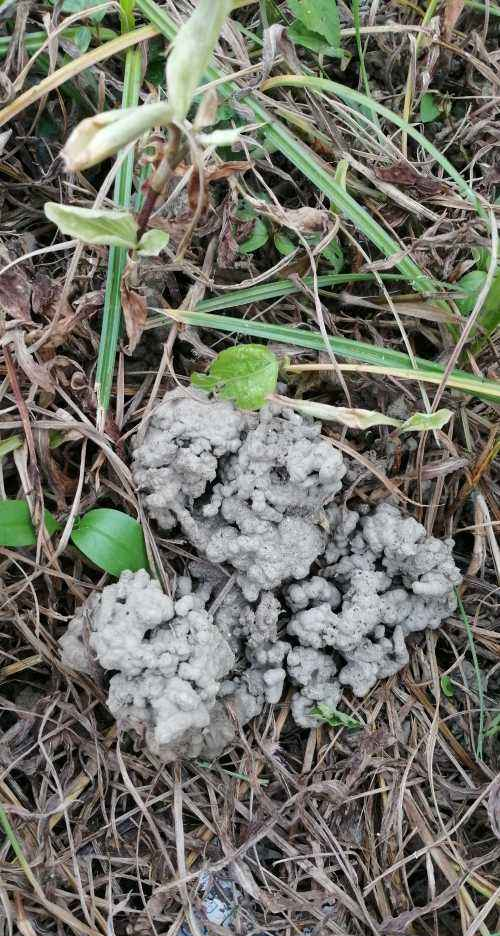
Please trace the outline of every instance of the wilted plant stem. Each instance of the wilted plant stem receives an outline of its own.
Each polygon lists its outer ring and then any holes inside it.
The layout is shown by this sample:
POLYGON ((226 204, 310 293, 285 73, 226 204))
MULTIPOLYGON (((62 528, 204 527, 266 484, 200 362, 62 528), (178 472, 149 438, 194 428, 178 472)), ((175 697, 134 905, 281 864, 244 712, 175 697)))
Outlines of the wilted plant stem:
POLYGON ((181 134, 179 128, 173 124, 169 128, 169 136, 165 153, 160 163, 147 182, 147 193, 145 197, 143 206, 138 217, 138 240, 142 237, 146 230, 151 216, 155 208, 158 199, 164 192, 173 172, 182 159, 183 151, 181 144, 181 134))

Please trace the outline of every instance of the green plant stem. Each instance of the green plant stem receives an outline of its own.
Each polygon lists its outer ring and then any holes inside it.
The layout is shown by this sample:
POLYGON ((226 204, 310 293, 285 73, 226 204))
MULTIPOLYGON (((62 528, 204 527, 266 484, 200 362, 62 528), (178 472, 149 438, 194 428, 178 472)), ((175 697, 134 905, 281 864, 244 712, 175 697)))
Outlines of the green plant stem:
MULTIPOLYGON (((123 248, 111 247, 109 251, 107 278, 95 383, 100 418, 107 412, 109 405, 118 343, 121 326, 121 281, 127 259, 127 250, 123 248)), ((122 103, 123 108, 138 105, 142 73, 142 54, 139 48, 128 49, 126 57, 122 103)), ((133 148, 122 162, 116 178, 114 190, 114 200, 117 207, 128 208, 131 202, 134 162, 133 148)))

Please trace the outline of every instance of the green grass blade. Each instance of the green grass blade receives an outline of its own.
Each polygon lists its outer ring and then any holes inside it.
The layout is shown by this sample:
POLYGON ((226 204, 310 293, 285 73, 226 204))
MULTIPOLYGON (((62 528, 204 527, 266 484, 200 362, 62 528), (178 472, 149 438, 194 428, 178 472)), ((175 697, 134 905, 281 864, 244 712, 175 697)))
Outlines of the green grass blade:
MULTIPOLYGON (((121 326, 121 304, 120 285, 127 258, 127 251, 123 248, 110 247, 109 254, 106 288, 97 365, 95 386, 100 414, 106 414, 109 405, 118 343, 121 326)), ((142 55, 140 49, 134 48, 127 51, 125 67, 122 107, 129 107, 138 104, 142 73, 142 55)), ((114 201, 117 208, 128 208, 131 202, 134 162, 133 149, 122 162, 115 181, 114 201)))
MULTIPOLYGON (((23 45, 26 51, 30 54, 35 53, 43 44, 47 42, 47 33, 41 31, 26 34, 23 39, 23 45)), ((97 38, 102 42, 111 40, 116 38, 116 32, 111 29, 99 26, 97 27, 88 27, 93 37, 97 38)), ((74 27, 69 27, 58 36, 58 39, 62 40, 66 39, 72 41, 81 29, 81 25, 74 27)), ((2 36, 0 39, 0 58, 5 57, 12 39, 10 36, 2 36)))
MULTIPOLYGON (((321 351, 325 350, 324 340, 321 334, 296 328, 208 313, 200 310, 204 303, 200 303, 195 311, 172 311, 168 314, 176 320, 187 324, 247 335, 263 339, 321 351)), ((333 336, 329 338, 329 344, 335 355, 348 359, 389 368, 398 376, 405 376, 410 379, 429 379, 432 383, 442 379, 444 372, 442 366, 420 358, 415 359, 416 371, 409 357, 404 353, 374 346, 354 340, 333 336)), ((449 377, 448 385, 465 393, 500 403, 500 382, 479 378, 462 371, 454 370, 449 377)), ((165 324, 165 315, 161 319, 165 324)))
POLYGON ((279 86, 294 87, 303 87, 313 91, 330 93, 365 109, 370 108, 397 126, 410 136, 428 153, 433 157, 456 184, 465 199, 469 201, 481 217, 487 221, 487 215, 477 195, 460 174, 442 153, 421 133, 410 124, 397 114, 367 95, 331 80, 312 76, 282 75, 268 79, 264 84, 265 89, 279 86))
MULTIPOLYGON (((400 245, 387 232, 334 178, 330 168, 305 144, 300 141, 285 127, 269 115, 256 96, 250 95, 244 98, 244 104, 250 107, 258 121, 266 124, 266 133, 270 143, 278 148, 330 201, 334 209, 350 221, 387 257, 400 254, 400 245)), ((413 288, 424 295, 436 291, 436 285, 432 279, 422 271, 411 258, 404 256, 397 259, 394 264, 413 288)), ((170 40, 175 36, 176 26, 167 14, 152 0, 137 0, 136 8, 170 40)), ((232 93, 234 86, 229 82, 219 86, 219 93, 223 95, 232 93)), ((211 79, 223 77, 222 73, 214 68, 209 68, 206 75, 211 79)), ((362 95, 362 102, 371 106, 376 104, 373 100, 362 95)))

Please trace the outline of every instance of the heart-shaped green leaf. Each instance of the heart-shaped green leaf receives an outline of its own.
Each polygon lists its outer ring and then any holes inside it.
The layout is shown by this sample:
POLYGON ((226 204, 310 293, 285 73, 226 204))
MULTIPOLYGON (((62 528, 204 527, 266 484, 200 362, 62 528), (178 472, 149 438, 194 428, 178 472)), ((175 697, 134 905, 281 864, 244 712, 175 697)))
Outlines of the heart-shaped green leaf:
POLYGON ((71 537, 73 542, 82 553, 96 565, 117 578, 125 570, 136 571, 149 568, 142 527, 134 518, 118 510, 106 508, 99 508, 88 512, 83 518, 75 523, 71 537))
POLYGON ((209 374, 192 374, 192 385, 208 391, 216 389, 222 398, 234 400, 239 409, 252 410, 262 408, 268 395, 274 392, 277 382, 279 365, 276 356, 263 345, 248 344, 234 347, 220 352, 209 368, 209 374))
MULTIPOLYGON (((37 535, 31 519, 28 503, 23 500, 2 500, 0 504, 0 546, 15 548, 31 546, 35 545, 37 541, 37 535)), ((60 526, 50 512, 44 511, 44 518, 47 531, 51 536, 60 526)))

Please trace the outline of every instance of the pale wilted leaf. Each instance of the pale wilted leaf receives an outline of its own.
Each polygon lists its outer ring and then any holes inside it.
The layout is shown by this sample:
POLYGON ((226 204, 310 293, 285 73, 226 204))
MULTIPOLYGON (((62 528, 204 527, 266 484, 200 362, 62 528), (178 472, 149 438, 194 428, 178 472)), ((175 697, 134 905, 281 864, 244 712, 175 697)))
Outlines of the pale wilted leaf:
POLYGON ((121 290, 121 295, 122 307, 129 344, 126 350, 131 354, 135 349, 141 338, 147 316, 147 304, 145 298, 135 291, 131 290, 122 283, 121 290))
POLYGON ((350 428, 359 429, 366 429, 374 426, 385 425, 400 427, 402 421, 372 411, 356 408, 337 407, 308 400, 287 400, 295 409, 304 414, 320 420, 337 422, 350 428))
POLYGON ((170 238, 168 232, 157 229, 150 229, 144 233, 138 245, 137 251, 140 256, 158 256, 163 249, 167 246, 170 238))
POLYGON ((155 126, 165 126, 172 122, 172 112, 170 106, 162 102, 109 111, 87 118, 80 122, 72 132, 61 153, 68 171, 80 171, 91 167, 116 154, 121 148, 130 143, 155 126))
POLYGON ((232 0, 199 0, 194 11, 178 32, 168 59, 166 71, 168 97, 176 120, 183 121, 189 110, 194 93, 199 84, 208 65, 226 17, 234 7, 232 0))
POLYGON ((137 241, 137 223, 132 214, 124 211, 99 209, 89 209, 71 206, 67 206, 49 202, 44 207, 47 218, 59 227, 62 233, 68 236, 77 238, 89 244, 121 247, 128 249, 135 248, 137 241))
POLYGON ((453 414, 451 410, 447 409, 442 409, 431 414, 421 413, 417 413, 413 415, 401 425, 401 431, 424 431, 437 429, 441 429, 450 419, 453 414))

